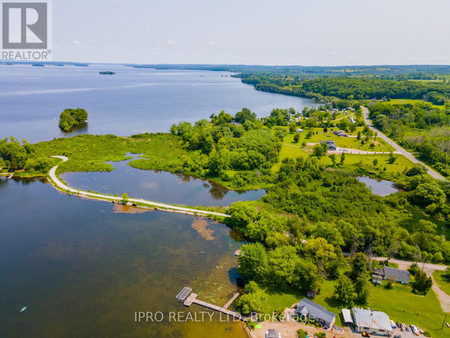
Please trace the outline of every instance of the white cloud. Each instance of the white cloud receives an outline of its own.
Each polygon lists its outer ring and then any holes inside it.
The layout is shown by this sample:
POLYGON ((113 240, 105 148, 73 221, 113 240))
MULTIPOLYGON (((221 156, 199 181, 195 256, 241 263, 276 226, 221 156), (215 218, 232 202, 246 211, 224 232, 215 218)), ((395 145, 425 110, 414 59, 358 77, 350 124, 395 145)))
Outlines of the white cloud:
POLYGON ((168 40, 166 43, 166 44, 171 45, 178 45, 178 42, 175 40, 168 40))
POLYGON ((76 45, 81 45, 81 42, 77 40, 75 40, 72 42, 76 45))

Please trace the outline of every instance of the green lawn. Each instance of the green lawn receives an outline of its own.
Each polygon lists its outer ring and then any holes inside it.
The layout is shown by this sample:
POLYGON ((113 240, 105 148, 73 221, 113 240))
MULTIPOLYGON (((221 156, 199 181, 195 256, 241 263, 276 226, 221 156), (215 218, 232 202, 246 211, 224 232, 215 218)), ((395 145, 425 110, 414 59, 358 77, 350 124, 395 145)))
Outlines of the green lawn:
POLYGON ((277 290, 270 288, 266 288, 261 295, 264 297, 262 312, 270 314, 275 311, 282 310, 289 308, 296 303, 298 303, 301 299, 305 297, 305 293, 294 288, 288 288, 281 290, 277 289, 277 290))
MULTIPOLYGON (((444 338, 450 336, 450 329, 440 330, 445 314, 442 310, 434 292, 430 291, 426 296, 421 296, 413 294, 410 287, 395 283, 393 289, 386 289, 383 285, 371 288, 371 295, 367 307, 379 311, 387 313, 391 320, 407 323, 408 325, 413 324, 430 332, 432 337, 444 338)), ((321 293, 315 297, 314 301, 331 311, 339 315, 336 321, 337 326, 341 324, 340 313, 341 307, 333 297, 335 281, 325 281, 321 288, 321 293)))
MULTIPOLYGON (((392 104, 401 104, 399 105, 405 104, 409 104, 421 103, 425 102, 421 100, 405 99, 392 99, 388 101, 383 102, 385 103, 392 104)), ((426 102, 430 104, 435 108, 440 108, 442 109, 446 106, 440 105, 436 105, 430 103, 430 102, 426 102)))
MULTIPOLYGON (((442 338, 450 336, 450 329, 441 330, 442 323, 444 319, 445 315, 434 292, 430 291, 426 296, 417 295, 411 292, 411 287, 395 283, 393 289, 385 289, 386 281, 380 286, 371 286, 371 292, 368 304, 364 306, 378 311, 385 312, 390 318, 396 322, 403 322, 409 325, 413 324, 420 328, 429 331, 432 337, 442 338)), ((277 290, 277 291, 266 289, 260 295, 264 298, 263 305, 263 312, 268 313, 288 307, 290 307, 304 297, 304 293, 294 289, 277 290)), ((342 326, 341 313, 342 306, 338 303, 334 297, 334 288, 337 281, 327 280, 322 285, 319 293, 313 301, 325 307, 330 311, 338 315, 336 318, 336 325, 342 326)), ((450 288, 450 283, 446 286, 450 288)))
MULTIPOLYGON (((381 177, 383 173, 393 174, 391 173, 403 172, 405 168, 409 168, 413 165, 411 161, 402 155, 396 155, 397 159, 393 164, 388 164, 389 154, 369 154, 371 155, 363 154, 346 154, 344 164, 342 168, 353 170, 359 167, 367 171, 372 171, 380 174, 381 177), (378 162, 376 166, 373 163, 376 158, 378 162)), ((295 159, 300 156, 311 156, 311 152, 307 152, 305 148, 301 148, 301 144, 292 146, 284 144, 280 154, 280 159, 289 158, 295 159)), ((332 162, 329 156, 323 156, 320 160, 323 164, 331 166, 332 162)), ((281 164, 276 164, 273 168, 273 170, 277 170, 281 164)), ((339 162, 341 156, 337 154, 337 161, 339 162)))
POLYGON ((445 271, 436 271, 433 273, 433 277, 441 289, 449 295, 450 295, 450 280, 444 277, 445 271))
POLYGON ((445 315, 434 292, 430 291, 426 296, 422 296, 413 294, 410 287, 398 284, 394 285, 393 289, 385 289, 384 284, 381 286, 373 287, 368 306, 375 310, 386 312, 392 320, 408 324, 413 324, 430 332, 432 337, 448 337, 450 334, 450 329, 440 330, 445 315))
MULTIPOLYGON (((300 135, 299 143, 295 143, 294 140, 295 133, 292 133, 286 136, 283 142, 297 146, 302 146, 303 143, 318 143, 325 140, 333 140, 336 144, 339 147, 357 149, 367 151, 382 152, 386 152, 395 151, 395 149, 380 138, 375 139, 371 138, 368 143, 365 140, 363 145, 361 142, 365 137, 363 135, 361 140, 358 140, 356 137, 341 137, 337 136, 332 132, 335 130, 339 130, 338 128, 330 129, 325 134, 322 128, 312 128, 313 134, 308 140, 306 137, 309 130, 304 130, 300 135), (370 147, 370 143, 374 143, 374 147, 370 147)), ((362 130, 361 126, 353 133, 347 133, 352 136, 356 136, 358 131, 362 130)))

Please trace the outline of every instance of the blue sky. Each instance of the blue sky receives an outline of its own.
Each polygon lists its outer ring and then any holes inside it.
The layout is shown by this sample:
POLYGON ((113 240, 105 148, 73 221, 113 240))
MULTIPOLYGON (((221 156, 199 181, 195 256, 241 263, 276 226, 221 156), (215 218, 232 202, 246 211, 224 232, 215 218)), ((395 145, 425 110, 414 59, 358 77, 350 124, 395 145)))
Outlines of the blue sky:
POLYGON ((69 61, 135 63, 190 63, 233 64, 300 65, 357 65, 380 64, 450 64, 450 19, 450 0, 276 0, 184 0, 53 0, 53 59, 69 61))

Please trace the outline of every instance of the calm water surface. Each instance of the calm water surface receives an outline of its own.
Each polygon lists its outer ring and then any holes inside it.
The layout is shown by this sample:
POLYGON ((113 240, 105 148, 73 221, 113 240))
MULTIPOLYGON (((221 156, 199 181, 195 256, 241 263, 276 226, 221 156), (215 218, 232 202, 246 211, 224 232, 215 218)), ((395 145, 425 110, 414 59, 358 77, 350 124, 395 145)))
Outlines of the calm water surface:
POLYGON ((358 180, 363 183, 370 189, 372 190, 372 193, 381 196, 386 196, 399 191, 400 190, 396 189, 393 182, 385 180, 378 180, 368 177, 365 176, 361 177, 357 177, 358 180))
POLYGON ((6 181, 2 179, 0 183, 0 272, 0 337, 183 337, 243 337, 242 325, 238 323, 222 323, 215 314, 213 323, 170 323, 165 320, 161 323, 134 323, 135 311, 185 311, 199 312, 204 310, 195 306, 188 309, 177 303, 175 296, 185 286, 191 286, 200 299, 222 305, 238 289, 235 285, 237 260, 233 253, 241 245, 234 233, 224 225, 189 216, 155 211, 135 214, 115 212, 113 204, 80 199, 76 197, 63 195, 50 186, 39 181, 6 181), (26 305, 29 309, 20 314, 19 309, 26 305))
MULTIPOLYGON (((241 245, 239 235, 223 225, 191 216, 160 212, 131 213, 111 203, 90 201, 64 195, 40 181, 19 181, 0 179, 0 337, 226 337, 242 337, 242 324, 221 322, 216 314, 213 323, 168 323, 167 316, 168 311, 191 311, 197 313, 204 310, 194 306, 188 309, 177 303, 175 296, 185 286, 191 286, 201 300, 223 305, 236 290, 237 260, 233 253, 241 245), (166 316, 162 323, 134 323, 135 311, 162 311, 166 316), (24 313, 18 312, 24 305, 29 307, 24 313)), ((34 142, 65 136, 58 129, 58 115, 66 108, 84 107, 89 113, 89 125, 69 135, 82 133, 127 135, 144 132, 168 131, 170 125, 185 120, 194 121, 224 110, 233 114, 245 106, 260 115, 267 115, 271 109, 293 107, 298 110, 313 105, 311 100, 260 92, 223 72, 182 71, 137 69, 117 65, 81 67, 36 67, 15 65, 0 67, 0 138, 12 136, 34 142), (114 76, 99 76, 100 69, 116 71, 114 76)), ((253 191, 240 195, 200 180, 190 180, 170 174, 136 170, 123 163, 114 163, 116 170, 110 173, 68 174, 63 176, 72 186, 105 192, 134 195, 159 201, 184 204, 224 205, 240 199, 258 199, 265 191, 253 191)))
POLYGON ((82 133, 101 134, 112 134, 123 136, 145 132, 168 131, 171 124, 183 121, 194 121, 208 117, 213 113, 218 113, 222 110, 234 114, 245 106, 260 115, 268 115, 273 108, 285 108, 292 107, 301 111, 304 106, 313 106, 312 100, 255 91, 253 87, 242 83, 239 79, 230 77, 231 73, 221 72, 138 69, 117 65, 92 65, 88 67, 59 66, 33 67, 29 65, 1 65, 0 70, 0 138, 14 136, 19 139, 25 138, 32 142, 46 140, 63 136, 58 127, 59 114, 66 108, 84 107, 89 113, 88 127, 75 131, 69 135, 82 133), (116 75, 99 75, 100 70, 113 70, 116 75))
POLYGON ((121 162, 110 162, 115 169, 111 172, 87 172, 89 173, 77 172, 65 173, 60 176, 70 186, 82 190, 90 190, 120 196, 125 193, 134 198, 141 198, 160 202, 195 206, 202 205, 220 205, 225 206, 237 201, 250 200, 257 200, 266 194, 264 189, 242 192, 241 193, 230 190, 211 182, 182 175, 173 174, 168 172, 158 172, 150 170, 140 170, 127 165, 128 161, 121 162))

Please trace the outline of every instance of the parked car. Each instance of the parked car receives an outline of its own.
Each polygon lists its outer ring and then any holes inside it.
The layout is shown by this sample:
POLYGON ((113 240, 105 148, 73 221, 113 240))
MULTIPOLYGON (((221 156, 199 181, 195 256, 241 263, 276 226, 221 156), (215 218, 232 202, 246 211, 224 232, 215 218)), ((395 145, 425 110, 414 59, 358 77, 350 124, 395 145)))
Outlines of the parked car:
POLYGON ((392 320, 389 322, 391 323, 391 327, 394 329, 398 328, 397 327, 394 321, 392 320))
POLYGON ((419 332, 416 326, 414 325, 410 325, 412 332, 417 336, 419 336, 419 332))

